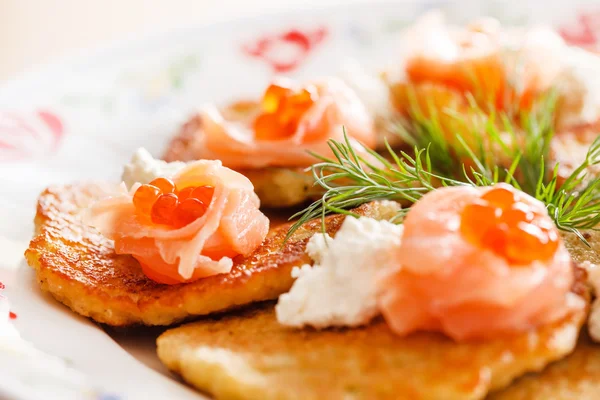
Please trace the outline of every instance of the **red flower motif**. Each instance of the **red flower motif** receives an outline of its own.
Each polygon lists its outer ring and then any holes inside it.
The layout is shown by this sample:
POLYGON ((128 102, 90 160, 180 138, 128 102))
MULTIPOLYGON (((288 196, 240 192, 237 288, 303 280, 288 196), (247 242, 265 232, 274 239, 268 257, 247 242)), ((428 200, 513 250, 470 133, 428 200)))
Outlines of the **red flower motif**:
POLYGON ((566 26, 559 28, 559 32, 565 41, 569 44, 590 49, 596 48, 598 44, 600 33, 600 11, 592 12, 580 14, 577 19, 577 23, 571 26, 566 26))
MULTIPOLYGON (((13 312, 9 312, 9 319, 16 319, 17 317, 17 315, 13 312)), ((5 289, 5 285, 1 282, 0 283, 0 290, 1 290, 5 289)), ((0 299, 2 298, 6 298, 4 296, 0 294, 0 299)))
POLYGON ((26 114, 14 112, 0 112, 0 162, 4 161, 19 160, 29 158, 36 154, 46 154, 55 151, 64 133, 64 126, 60 118, 51 112, 44 110, 38 110, 34 112, 26 114))
POLYGON ((262 37, 252 44, 243 45, 243 51, 250 56, 262 59, 269 63, 275 72, 280 73, 290 72, 298 67, 306 58, 317 44, 323 41, 328 34, 326 27, 320 27, 308 32, 303 32, 295 29, 279 34, 262 37))

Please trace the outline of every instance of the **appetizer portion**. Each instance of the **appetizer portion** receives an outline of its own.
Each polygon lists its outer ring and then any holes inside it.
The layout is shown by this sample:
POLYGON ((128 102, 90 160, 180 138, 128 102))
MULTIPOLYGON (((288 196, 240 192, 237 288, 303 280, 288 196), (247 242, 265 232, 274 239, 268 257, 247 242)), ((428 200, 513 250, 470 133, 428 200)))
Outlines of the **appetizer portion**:
POLYGON ((543 203, 503 183, 490 187, 474 188, 467 186, 436 189, 424 196, 407 212, 402 227, 368 218, 346 218, 334 235, 317 233, 310 240, 305 249, 315 264, 294 268, 291 275, 297 278, 289 292, 281 295, 275 308, 268 304, 235 316, 199 322, 169 331, 158 338, 158 355, 168 368, 181 374, 185 380, 220 399, 242 399, 367 398, 482 399, 490 392, 503 388, 525 373, 539 370, 572 352, 586 316, 590 296, 585 285, 586 272, 574 265, 543 203), (259 332, 265 340, 248 340, 259 332))
MULTIPOLYGON (((425 147, 429 145, 450 150, 459 161, 469 164, 469 153, 475 153, 480 158, 484 155, 490 164, 509 169, 519 150, 546 147, 551 149, 546 159, 550 166, 560 163, 559 177, 563 179, 571 174, 576 166, 583 162, 587 150, 598 135, 598 123, 600 119, 599 82, 594 71, 600 70, 600 56, 568 45, 559 35, 548 27, 538 26, 522 28, 503 27, 494 19, 482 18, 462 26, 448 24, 440 12, 431 12, 420 18, 402 34, 401 47, 402 60, 382 73, 391 93, 391 100, 396 110, 402 117, 396 129, 407 146, 425 147), (557 132, 551 136, 548 131, 557 132)), ((443 173, 452 173, 451 167, 443 173)), ((597 168, 591 170, 598 176, 597 168)))
POLYGON ((263 205, 269 207, 286 207, 303 202, 315 196, 311 188, 314 182, 311 175, 303 170, 319 160, 313 154, 328 156, 332 154, 328 144, 329 139, 343 140, 345 131, 355 151, 366 156, 365 146, 374 148, 376 140, 373 120, 354 91, 337 78, 328 78, 304 85, 279 78, 268 87, 259 103, 237 103, 223 110, 207 105, 185 125, 170 145, 164 158, 168 161, 186 161, 202 159, 221 160, 224 166, 231 168, 249 177, 252 181, 263 205))
POLYGON ((360 152, 363 145, 370 147, 375 146, 375 134, 372 121, 362 103, 353 91, 341 81, 335 78, 329 78, 302 86, 281 78, 274 81, 266 90, 255 112, 246 118, 229 118, 213 106, 207 106, 199 112, 204 126, 203 135, 197 137, 198 159, 217 159, 222 161, 225 166, 235 169, 257 169, 271 166, 286 167, 306 167, 311 165, 317 160, 310 152, 325 156, 332 154, 326 142, 330 139, 342 140, 344 129, 353 142, 353 147, 360 152))
POLYGON ((457 340, 497 336, 501 334, 520 332, 555 322, 574 312, 585 310, 585 305, 582 299, 570 292, 574 279, 572 261, 543 203, 505 184, 500 184, 490 188, 453 187, 440 189, 427 194, 411 208, 404 221, 404 235, 395 255, 396 265, 386 276, 380 296, 380 307, 393 332, 403 335, 420 330, 439 331, 457 340))
POLYGON ((426 116, 431 116, 430 106, 435 105, 437 110, 442 111, 441 105, 461 106, 463 112, 476 106, 487 112, 505 112, 510 116, 531 109, 542 94, 551 89, 555 90, 559 98, 557 113, 558 128, 588 124, 597 122, 600 116, 600 103, 594 94, 600 87, 592 72, 600 67, 600 57, 590 52, 567 45, 558 33, 546 26, 520 27, 504 27, 494 18, 480 18, 464 26, 448 24, 441 12, 430 12, 420 18, 402 34, 401 45, 402 61, 385 71, 384 76, 391 88, 392 100, 398 111, 409 116, 416 106, 426 116), (438 95, 429 101, 428 95, 438 95))
POLYGON ((218 399, 279 399, 417 399, 446 400, 483 399, 488 392, 504 388, 516 378, 528 372, 541 370, 547 365, 570 354, 576 343, 579 330, 585 319, 585 313, 581 311, 557 322, 522 334, 479 341, 457 343, 440 334, 424 333, 398 337, 380 317, 362 327, 319 330, 309 329, 299 330, 281 325, 277 320, 272 304, 268 303, 236 314, 207 319, 167 331, 158 338, 158 355, 167 368, 181 375, 185 381, 218 399))
MULTIPOLYGON (((159 284, 145 275, 139 262, 130 255, 116 253, 114 242, 83 221, 82 216, 91 205, 119 190, 116 185, 82 184, 51 187, 43 192, 39 198, 35 220, 36 234, 25 254, 28 263, 36 272, 36 277, 43 291, 47 292, 77 313, 99 322, 114 326, 145 325, 169 325, 196 316, 227 310, 258 301, 275 299, 290 288, 293 281, 291 271, 294 266, 300 266, 310 261, 304 250, 308 239, 322 228, 319 221, 308 224, 283 243, 289 226, 285 225, 272 230, 258 249, 247 257, 235 257, 230 272, 206 277, 190 283, 174 285, 159 284)), ((357 212, 373 217, 389 216, 376 204, 362 206, 357 212)), ((334 216, 330 221, 332 230, 341 219, 334 216)))
POLYGON ((261 245, 269 229, 269 219, 258 210, 260 203, 249 180, 240 174, 222 166, 221 162, 204 160, 190 163, 177 172, 172 179, 161 177, 154 179, 148 184, 135 184, 129 192, 123 188, 122 192, 93 204, 86 217, 86 222, 97 229, 105 236, 114 241, 116 254, 129 254, 139 261, 145 274, 158 283, 173 284, 192 281, 209 276, 229 272, 233 264, 232 258, 239 256, 248 256, 261 245))
POLYGON ((513 28, 502 28, 497 20, 490 18, 482 18, 464 26, 449 26, 440 12, 431 12, 423 16, 405 31, 402 44, 404 58, 401 64, 402 70, 397 81, 391 73, 391 84, 396 105, 401 112, 410 113, 409 95, 411 90, 423 112, 428 115, 427 94, 434 94, 446 104, 459 103, 467 110, 470 106, 467 96, 471 96, 478 106, 488 111, 498 110, 512 112, 518 109, 526 110, 532 106, 534 99, 550 87, 560 70, 558 62, 564 43, 558 34, 548 28, 535 28, 518 31, 513 28))

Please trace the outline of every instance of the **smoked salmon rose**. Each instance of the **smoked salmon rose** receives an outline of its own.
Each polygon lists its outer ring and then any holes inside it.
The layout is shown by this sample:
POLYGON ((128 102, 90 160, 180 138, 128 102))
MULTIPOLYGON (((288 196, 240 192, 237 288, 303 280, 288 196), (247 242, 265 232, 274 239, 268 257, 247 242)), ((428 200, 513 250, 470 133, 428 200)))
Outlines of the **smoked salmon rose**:
POLYGON ((385 274, 385 279, 381 280, 380 308, 391 329, 396 333, 402 335, 421 330, 440 331, 457 340, 495 336, 499 334, 524 331, 557 321, 584 307, 583 300, 570 291, 574 281, 574 273, 571 259, 543 203, 505 183, 490 187, 448 187, 430 192, 414 205, 406 216, 402 241, 396 252, 397 267, 385 274))
POLYGON ((158 178, 146 185, 135 184, 129 192, 124 187, 118 195, 97 202, 88 210, 86 221, 115 242, 115 251, 119 254, 130 254, 139 261, 144 272, 148 277, 160 283, 171 284, 186 282, 213 275, 230 272, 233 264, 232 258, 239 255, 246 256, 253 252, 263 241, 269 229, 269 219, 259 211, 260 202, 253 190, 253 185, 246 177, 223 166, 220 161, 201 160, 187 165, 170 179, 158 178))
POLYGON ((267 89, 258 107, 243 118, 235 118, 230 115, 226 115, 214 106, 203 107, 199 114, 203 124, 203 133, 197 136, 193 147, 198 150, 194 155, 200 159, 220 159, 225 166, 238 170, 271 167, 307 167, 318 161, 310 152, 325 156, 332 156, 327 140, 344 141, 344 130, 358 153, 366 153, 363 146, 371 148, 376 147, 376 136, 373 120, 362 102, 351 88, 337 78, 327 78, 303 86, 287 79, 277 79, 267 89))

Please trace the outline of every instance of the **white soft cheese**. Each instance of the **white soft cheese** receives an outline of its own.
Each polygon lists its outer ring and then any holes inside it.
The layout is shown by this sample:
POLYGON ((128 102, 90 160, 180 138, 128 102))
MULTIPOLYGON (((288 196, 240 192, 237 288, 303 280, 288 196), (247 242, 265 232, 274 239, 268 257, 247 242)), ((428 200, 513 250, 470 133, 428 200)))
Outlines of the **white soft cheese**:
POLYGON ((130 162, 124 166, 122 177, 123 182, 130 188, 136 183, 146 184, 158 177, 171 177, 184 167, 186 166, 186 162, 167 162, 153 158, 151 154, 144 148, 140 148, 133 155, 130 162))
POLYGON ((580 265, 587 270, 588 276, 588 282, 595 293, 596 297, 592 304, 588 319, 588 330, 591 338, 596 342, 600 342, 600 271, 600 267, 589 262, 585 262, 580 265))
POLYGON ((358 218, 347 217, 333 240, 325 234, 314 234, 307 246, 307 253, 315 262, 315 266, 305 265, 292 271, 292 275, 297 279, 289 292, 280 296, 276 309, 277 319, 281 324, 295 327, 310 326, 321 328, 332 326, 357 326, 367 323, 379 313, 377 305, 377 280, 380 279, 379 272, 394 265, 392 253, 400 244, 403 227, 386 221, 380 221, 365 217, 358 218))
POLYGON ((563 57, 565 65, 563 71, 559 76, 557 80, 557 88, 563 101, 560 122, 562 126, 569 126, 597 122, 600 118, 600 56, 585 50, 573 47, 568 47, 563 57))
POLYGON ((394 111, 391 100, 389 88, 383 80, 376 74, 368 71, 356 61, 352 60, 344 63, 339 74, 341 79, 351 88, 352 88, 361 100, 373 118, 389 118, 393 115, 394 111))

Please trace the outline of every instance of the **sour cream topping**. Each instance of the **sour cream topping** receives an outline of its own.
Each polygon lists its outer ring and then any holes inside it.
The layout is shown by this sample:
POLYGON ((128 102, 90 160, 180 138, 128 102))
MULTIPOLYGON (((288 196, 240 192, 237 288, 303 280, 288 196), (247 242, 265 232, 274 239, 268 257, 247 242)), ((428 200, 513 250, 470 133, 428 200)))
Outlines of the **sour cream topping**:
POLYGON ((310 326, 321 328, 332 326, 355 326, 366 324, 379 313, 377 305, 377 282, 378 272, 390 267, 389 263, 393 261, 392 250, 399 246, 403 227, 386 221, 379 221, 368 217, 355 218, 347 217, 334 238, 324 234, 315 234, 310 240, 307 246, 307 253, 315 262, 315 266, 306 265, 294 269, 292 274, 297 279, 289 292, 280 296, 276 309, 277 319, 281 324, 295 327, 310 326))
POLYGON ((159 159, 155 159, 145 148, 139 148, 133 155, 129 163, 124 166, 122 177, 123 182, 130 188, 136 183, 146 184, 159 177, 164 177, 171 178, 174 176, 188 164, 180 161, 172 162, 166 162, 159 159))

